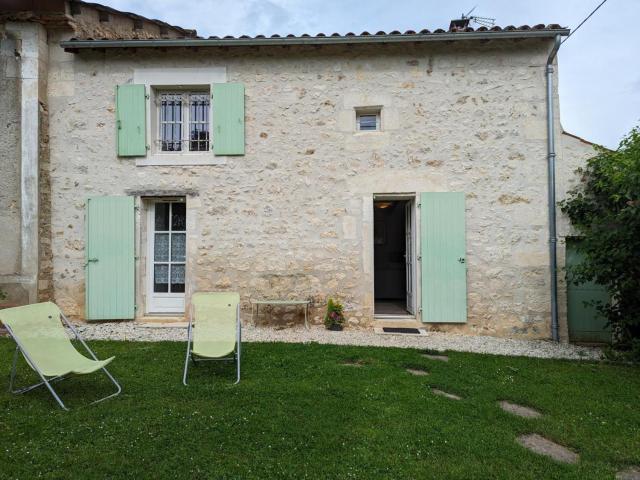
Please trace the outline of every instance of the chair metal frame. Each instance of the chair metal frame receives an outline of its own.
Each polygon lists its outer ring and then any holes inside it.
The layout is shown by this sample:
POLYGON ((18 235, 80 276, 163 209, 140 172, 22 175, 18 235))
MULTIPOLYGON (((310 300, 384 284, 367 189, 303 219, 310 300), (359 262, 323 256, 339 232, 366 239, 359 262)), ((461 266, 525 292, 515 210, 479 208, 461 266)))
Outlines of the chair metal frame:
MULTIPOLYGON (((13 332, 10 326, 5 325, 5 327, 16 344, 16 349, 14 355, 10 377, 9 386, 10 393, 17 394, 25 393, 34 389, 40 386, 45 385, 61 408, 67 411, 70 410, 63 402, 52 386, 53 383, 69 378, 69 374, 55 376, 47 378, 30 357, 26 350, 18 338, 13 332), (17 389, 13 388, 17 370, 17 363, 20 352, 22 354, 29 365, 38 375, 42 381, 38 383, 25 387, 17 389)), ((80 342, 95 361, 99 361, 95 354, 89 347, 81 336, 78 331, 62 312, 60 312, 60 318, 63 324, 72 331, 76 339, 80 342)), ((95 404, 116 396, 120 394, 122 389, 119 384, 106 368, 106 366, 100 368, 116 387, 116 392, 92 402, 89 404, 95 404)))
POLYGON ((187 381, 189 362, 190 358, 196 365, 197 362, 214 361, 236 361, 236 380, 233 384, 238 384, 240 381, 240 375, 241 369, 240 365, 241 359, 241 333, 240 310, 240 305, 238 304, 236 308, 236 345, 231 357, 211 358, 207 358, 201 357, 191 351, 191 345, 193 337, 193 328, 195 328, 193 322, 193 307, 191 307, 189 319, 187 349, 183 377, 183 384, 187 387, 187 381))

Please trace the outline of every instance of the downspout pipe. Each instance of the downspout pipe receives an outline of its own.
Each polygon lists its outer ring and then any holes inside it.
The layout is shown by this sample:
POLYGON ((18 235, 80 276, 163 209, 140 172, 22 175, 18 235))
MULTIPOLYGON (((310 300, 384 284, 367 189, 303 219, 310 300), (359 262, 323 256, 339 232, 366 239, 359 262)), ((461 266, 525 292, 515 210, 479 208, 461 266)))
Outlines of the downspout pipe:
POLYGON ((547 135, 548 190, 549 241, 550 271, 551 323, 551 333, 553 341, 559 342, 560 338, 559 334, 557 276, 557 240, 556 217, 556 195, 555 166, 556 162, 555 141, 554 116, 553 76, 554 72, 554 61, 561 44, 561 35, 555 35, 554 44, 546 63, 546 77, 547 135))

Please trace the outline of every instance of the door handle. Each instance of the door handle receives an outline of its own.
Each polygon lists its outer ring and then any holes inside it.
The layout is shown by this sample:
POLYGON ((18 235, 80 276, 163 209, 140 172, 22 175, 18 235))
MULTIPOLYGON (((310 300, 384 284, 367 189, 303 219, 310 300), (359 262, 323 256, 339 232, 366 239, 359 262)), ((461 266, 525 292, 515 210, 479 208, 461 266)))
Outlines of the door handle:
POLYGON ((462 263, 463 265, 466 261, 465 258, 461 257, 459 259, 458 257, 458 262, 462 263))

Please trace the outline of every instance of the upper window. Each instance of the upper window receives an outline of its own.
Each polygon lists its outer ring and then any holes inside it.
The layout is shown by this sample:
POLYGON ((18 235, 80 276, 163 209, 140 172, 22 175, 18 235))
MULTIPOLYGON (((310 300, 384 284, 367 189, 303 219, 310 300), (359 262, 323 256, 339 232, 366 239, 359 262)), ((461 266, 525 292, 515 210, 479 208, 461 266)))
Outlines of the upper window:
POLYGON ((356 110, 356 129, 359 131, 376 131, 380 130, 380 109, 379 108, 375 109, 368 109, 356 110))
POLYGON ((210 96, 208 91, 193 91, 189 92, 159 92, 157 97, 158 115, 158 150, 162 152, 205 151, 210 150, 210 96))

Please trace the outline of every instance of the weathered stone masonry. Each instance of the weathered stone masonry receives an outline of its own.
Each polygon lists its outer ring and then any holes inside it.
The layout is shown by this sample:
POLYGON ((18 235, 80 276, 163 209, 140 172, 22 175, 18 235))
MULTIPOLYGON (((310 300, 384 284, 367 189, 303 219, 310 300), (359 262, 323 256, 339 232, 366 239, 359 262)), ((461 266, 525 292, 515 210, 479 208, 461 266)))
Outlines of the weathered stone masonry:
MULTIPOLYGON (((464 42, 407 46, 375 46, 275 47, 157 51, 151 50, 66 53, 59 49, 52 55, 49 87, 51 211, 54 298, 72 316, 84 316, 84 198, 96 195, 123 195, 133 191, 188 192, 188 290, 238 290, 246 313, 249 297, 293 296, 314 298, 316 322, 328 295, 345 299, 351 325, 370 324, 373 304, 372 273, 364 251, 371 236, 370 211, 373 193, 439 191, 465 191, 467 200, 468 323, 441 329, 519 337, 548 338, 549 324, 544 87, 544 66, 551 41, 531 40, 516 42, 502 40, 485 43, 464 42), (226 67, 227 80, 246 85, 246 156, 226 158, 225 165, 177 167, 137 167, 135 160, 115 156, 114 86, 132 81, 135 68, 226 67), (382 105, 384 118, 382 133, 354 133, 354 106, 382 105)), ((577 157, 558 165, 563 172, 574 170, 577 157)))
MULTIPOLYGON (((146 195, 187 197, 187 298, 195 290, 237 290, 242 294, 243 316, 247 319, 249 298, 280 297, 313 298, 313 319, 320 322, 328 295, 344 299, 351 327, 370 325, 373 311, 373 194, 460 190, 466 193, 468 321, 465 325, 439 325, 431 328, 514 337, 549 338, 549 295, 544 66, 552 40, 534 39, 359 45, 88 50, 74 54, 63 51, 59 42, 71 38, 190 38, 195 32, 93 4, 65 2, 60 11, 4 13, 0 14, 0 77, 1 95, 0 219, 4 225, 0 253, 0 285, 16 303, 53 299, 75 318, 84 318, 85 204, 88 196, 127 195, 137 196, 138 316, 144 316, 146 302, 146 195), (217 165, 141 166, 144 162, 115 156, 115 87, 153 69, 193 69, 222 71, 223 81, 244 83, 246 95, 246 156, 215 158, 217 165), (382 132, 355 132, 355 108, 382 106, 382 132)), ((590 144, 561 133, 557 117, 559 200, 576 180, 573 170, 593 152, 590 144)), ((560 271, 559 299, 561 332, 566 339, 565 285, 560 271)), ((559 266, 564 264, 564 237, 570 233, 565 217, 559 216, 559 266)), ((277 311, 271 321, 292 322, 295 312, 277 311)))

